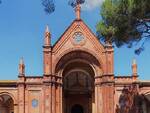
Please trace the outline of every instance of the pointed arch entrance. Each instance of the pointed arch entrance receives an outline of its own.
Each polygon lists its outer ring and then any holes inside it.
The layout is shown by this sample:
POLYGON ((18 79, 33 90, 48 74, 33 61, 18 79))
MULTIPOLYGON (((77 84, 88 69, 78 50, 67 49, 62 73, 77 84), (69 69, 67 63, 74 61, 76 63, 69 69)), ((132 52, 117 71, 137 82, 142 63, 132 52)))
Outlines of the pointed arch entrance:
POLYGON ((11 96, 7 95, 8 94, 2 94, 4 95, 0 95, 0 113, 14 113, 14 101, 11 96))
POLYGON ((95 78, 96 74, 100 73, 101 70, 99 62, 90 54, 82 51, 74 51, 65 55, 60 61, 57 66, 56 71, 58 74, 58 76, 62 76, 62 113, 94 113, 96 105, 95 94, 95 78))
POLYGON ((78 111, 77 113, 92 113, 92 98, 94 102, 94 73, 90 66, 87 64, 81 61, 76 60, 68 64, 66 68, 63 73, 63 97, 64 113, 75 113, 73 112, 78 111), (81 105, 84 110, 78 109, 82 107, 77 106, 74 108, 71 107, 75 105, 81 105))

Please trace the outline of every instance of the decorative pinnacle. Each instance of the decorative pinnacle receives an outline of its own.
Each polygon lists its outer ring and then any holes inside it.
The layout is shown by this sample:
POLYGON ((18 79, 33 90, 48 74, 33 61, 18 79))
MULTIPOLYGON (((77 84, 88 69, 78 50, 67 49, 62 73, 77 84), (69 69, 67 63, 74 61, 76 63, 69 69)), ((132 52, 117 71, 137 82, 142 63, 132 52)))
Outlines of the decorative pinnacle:
POLYGON ((49 32, 49 28, 47 24, 46 26, 46 31, 44 32, 49 32))
POLYGON ((132 62, 132 65, 136 65, 137 63, 135 57, 132 62))
POLYGON ((20 59, 19 68, 19 76, 23 76, 25 73, 25 67, 23 57, 20 59))
POLYGON ((136 59, 133 59, 132 64, 132 74, 133 76, 137 76, 137 66, 136 59))
POLYGON ((78 20, 80 20, 81 8, 80 4, 77 4, 75 8, 76 18, 78 20))
POLYGON ((51 44, 50 40, 51 42, 50 37, 51 39, 50 35, 49 28, 47 24, 45 32, 44 45, 48 46, 51 44))
POLYGON ((23 57, 21 57, 20 61, 20 65, 23 65, 24 63, 23 57))

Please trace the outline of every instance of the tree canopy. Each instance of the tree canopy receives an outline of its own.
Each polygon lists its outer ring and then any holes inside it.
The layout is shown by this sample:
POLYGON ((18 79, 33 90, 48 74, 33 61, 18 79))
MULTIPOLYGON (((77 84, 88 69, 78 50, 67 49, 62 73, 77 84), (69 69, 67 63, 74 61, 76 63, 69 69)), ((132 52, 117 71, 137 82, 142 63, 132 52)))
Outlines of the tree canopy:
POLYGON ((42 0, 42 4, 44 7, 44 11, 48 14, 50 14, 55 11, 55 7, 54 0, 42 0))
POLYGON ((86 1, 84 0, 69 0, 68 3, 68 4, 74 8, 77 4, 82 4, 86 1))
POLYGON ((97 25, 97 33, 98 37, 104 41, 109 41, 113 43, 118 47, 120 47, 123 45, 128 45, 128 47, 132 47, 133 45, 138 43, 141 41, 143 41, 139 48, 135 50, 136 55, 137 54, 140 54, 141 51, 144 50, 144 42, 150 39, 150 0, 105 0, 102 5, 100 13, 101 17, 102 15, 102 19, 97 25))
MULTIPOLYGON (((55 11, 55 3, 54 2, 56 1, 52 0, 42 0, 42 4, 44 7, 44 11, 48 14, 50 14, 55 11)), ((68 0, 68 5, 69 5, 74 8, 77 4, 82 4, 86 1, 84 0, 68 0)))

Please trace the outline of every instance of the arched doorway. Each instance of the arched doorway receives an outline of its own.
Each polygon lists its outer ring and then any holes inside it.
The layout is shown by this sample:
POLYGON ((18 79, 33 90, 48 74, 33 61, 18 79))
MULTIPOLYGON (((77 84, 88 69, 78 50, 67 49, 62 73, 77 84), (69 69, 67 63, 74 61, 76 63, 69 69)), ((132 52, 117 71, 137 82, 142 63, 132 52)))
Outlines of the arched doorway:
POLYGON ((70 113, 74 112, 72 107, 75 105, 79 105, 82 106, 83 110, 83 113, 95 113, 96 109, 97 100, 95 100, 95 95, 96 97, 97 93, 95 93, 95 76, 97 76, 101 74, 102 73, 102 69, 100 63, 94 56, 89 53, 82 51, 74 51, 70 52, 61 57, 61 58, 57 64, 55 70, 58 76, 62 77, 62 90, 60 91, 62 95, 61 96, 61 106, 59 106, 63 108, 60 110, 64 113, 70 113))
POLYGON ((150 93, 144 95, 143 93, 142 107, 142 112, 145 113, 150 113, 150 93))
POLYGON ((68 64, 65 69, 63 73, 63 97, 64 113, 92 113, 92 103, 94 103, 94 72, 90 65, 86 63, 79 60, 77 60, 68 64), (84 112, 83 110, 84 107, 84 112))
POLYGON ((71 108, 71 113, 84 113, 84 110, 82 106, 77 104, 75 105, 71 108))
POLYGON ((14 102, 12 98, 8 95, 4 94, 5 95, 0 95, 0 113, 14 113, 14 102))

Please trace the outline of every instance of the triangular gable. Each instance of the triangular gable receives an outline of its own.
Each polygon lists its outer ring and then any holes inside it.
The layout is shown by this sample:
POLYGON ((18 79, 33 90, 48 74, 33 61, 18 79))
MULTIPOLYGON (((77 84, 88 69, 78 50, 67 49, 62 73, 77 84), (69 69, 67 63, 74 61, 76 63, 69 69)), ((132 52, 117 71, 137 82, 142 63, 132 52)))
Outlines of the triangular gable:
POLYGON ((53 47, 53 51, 54 53, 59 51, 60 50, 62 49, 60 48, 64 48, 67 46, 65 45, 66 43, 69 47, 69 43, 66 42, 68 42, 71 37, 72 39, 73 34, 77 32, 79 32, 84 33, 82 34, 86 37, 84 38, 87 38, 87 42, 91 41, 90 42, 92 46, 93 45, 97 52, 98 51, 102 51, 100 52, 104 51, 104 47, 103 44, 101 44, 95 35, 89 28, 82 20, 74 20, 72 23, 66 30, 59 39, 54 45, 53 47))

